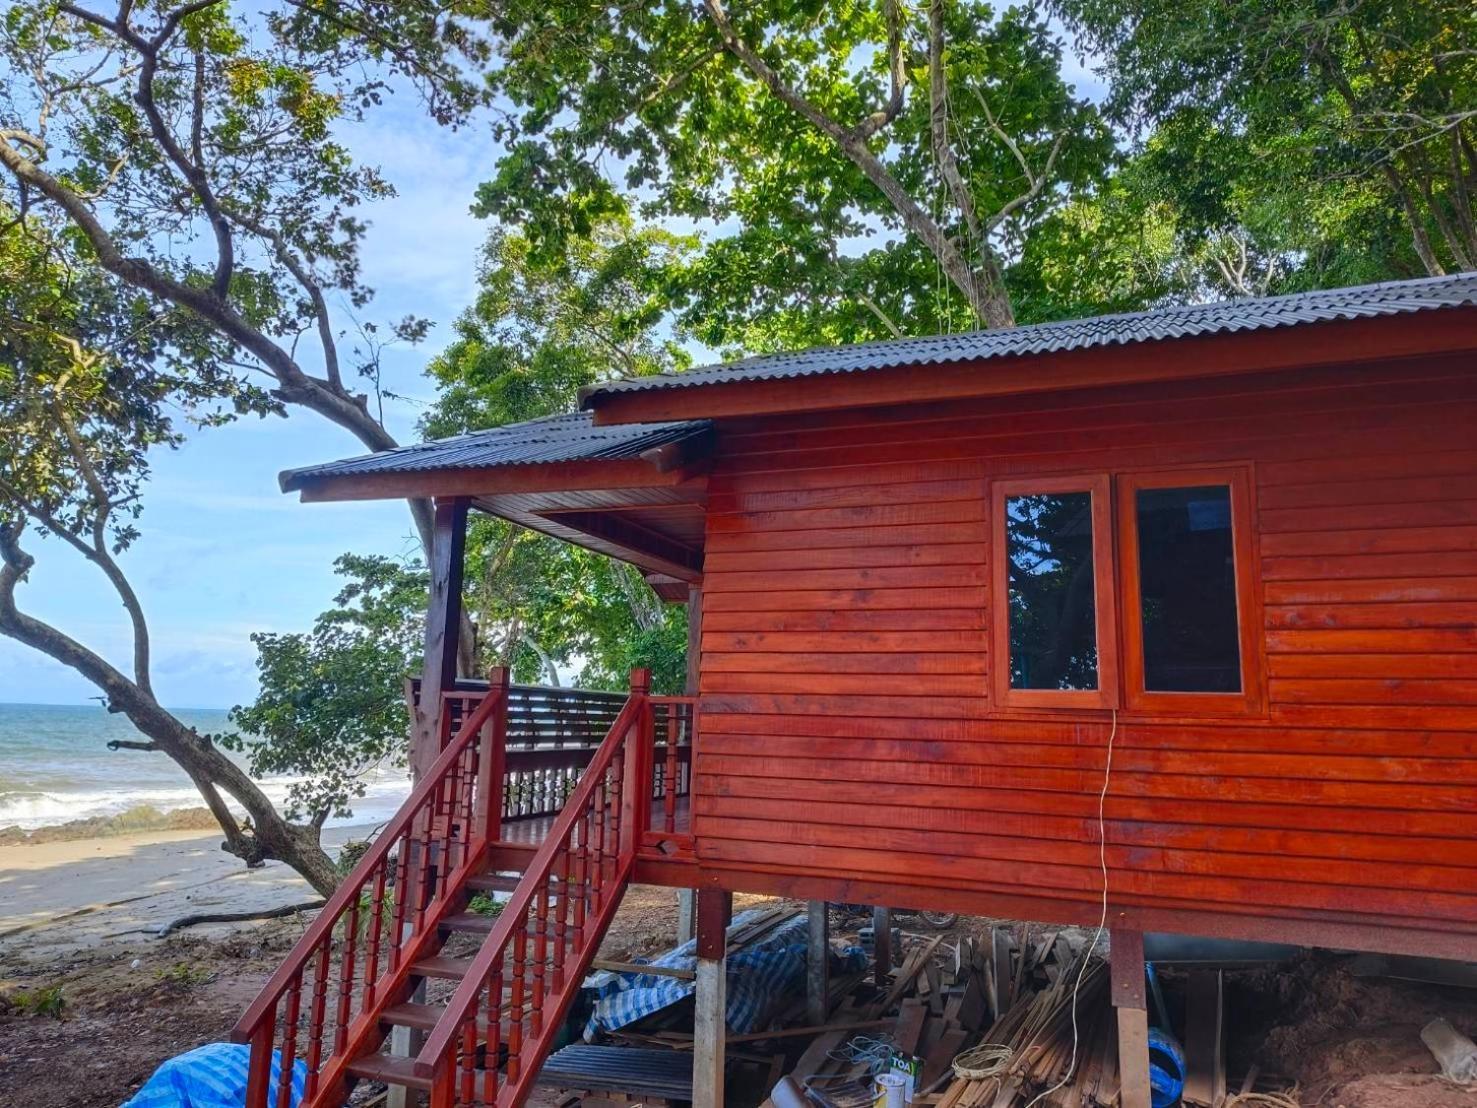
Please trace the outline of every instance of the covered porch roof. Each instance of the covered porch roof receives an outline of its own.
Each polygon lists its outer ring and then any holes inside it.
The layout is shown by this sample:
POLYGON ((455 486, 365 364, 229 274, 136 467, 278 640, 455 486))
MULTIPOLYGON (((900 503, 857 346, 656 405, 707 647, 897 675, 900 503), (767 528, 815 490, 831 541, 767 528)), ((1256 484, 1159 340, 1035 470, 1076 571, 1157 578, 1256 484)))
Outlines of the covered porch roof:
POLYGON ((570 413, 282 472, 278 478, 283 492, 298 492, 304 502, 418 497, 467 500, 470 507, 639 566, 666 600, 685 599, 688 584, 701 578, 707 460, 713 445, 712 425, 705 420, 596 427, 589 413, 570 413))

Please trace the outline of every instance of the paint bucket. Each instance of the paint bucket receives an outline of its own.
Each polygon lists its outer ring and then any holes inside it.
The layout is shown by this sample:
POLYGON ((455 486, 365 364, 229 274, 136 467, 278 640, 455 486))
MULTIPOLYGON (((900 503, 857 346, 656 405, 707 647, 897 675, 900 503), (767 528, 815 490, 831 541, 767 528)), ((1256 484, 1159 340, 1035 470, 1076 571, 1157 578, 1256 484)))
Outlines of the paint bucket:
POLYGON ((900 1074, 887 1072, 876 1075, 874 1108, 906 1108, 908 1078, 900 1074))

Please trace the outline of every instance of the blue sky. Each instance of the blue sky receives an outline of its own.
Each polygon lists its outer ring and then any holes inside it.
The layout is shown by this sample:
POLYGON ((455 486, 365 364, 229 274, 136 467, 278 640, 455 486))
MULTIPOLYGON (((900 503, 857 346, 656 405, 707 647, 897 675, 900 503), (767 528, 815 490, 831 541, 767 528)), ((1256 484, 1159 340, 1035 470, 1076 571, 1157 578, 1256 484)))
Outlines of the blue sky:
MULTIPOLYGON (((141 539, 122 559, 149 616, 153 637, 155 692, 171 707, 227 707, 252 700, 256 689, 252 632, 304 630, 339 588, 331 563, 341 552, 412 554, 418 549, 402 502, 303 505, 277 491, 278 470, 363 452, 354 438, 308 412, 287 419, 253 420, 193 435, 180 451, 158 455, 146 499, 141 539)), ((344 139, 359 159, 379 166, 400 195, 373 208, 363 254, 364 277, 378 295, 361 319, 389 320, 411 313, 437 322, 426 344, 385 354, 386 387, 409 398, 386 408, 390 430, 402 441, 412 440, 420 408, 433 391, 420 373, 425 360, 447 341, 448 325, 474 296, 477 255, 488 228, 468 213, 475 186, 490 175, 499 150, 481 126, 449 131, 430 125, 409 97, 403 96, 368 123, 343 131, 344 139)), ((131 652, 122 610, 101 576, 67 548, 31 538, 39 565, 17 597, 23 609, 44 618, 125 668, 131 652)), ((0 636, 0 702, 82 703, 96 690, 71 670, 0 636)), ((1066 76, 1094 100, 1102 96, 1101 83, 1069 53, 1066 76)))
MULTIPOLYGON (((142 525, 143 537, 123 559, 144 604, 153 630, 155 688, 162 702, 174 707, 225 707, 251 700, 256 686, 251 631, 302 630, 338 589, 331 561, 345 551, 403 554, 417 550, 403 502, 303 505, 277 491, 279 469, 364 452, 357 440, 309 412, 290 417, 248 421, 193 435, 180 451, 157 455, 142 525)), ((476 184, 490 175, 497 151, 483 127, 450 132, 429 125, 407 97, 345 138, 359 157, 380 165, 400 194, 375 208, 363 255, 366 279, 378 296, 362 319, 391 319, 412 313, 438 322, 427 344, 386 353, 387 383, 392 390, 423 401, 432 391, 420 374, 423 362, 447 340, 448 325, 474 295, 477 253, 487 228, 467 211, 476 184)), ((45 618, 121 665, 130 657, 123 611, 99 574, 68 549, 31 538, 39 565, 17 597, 24 609, 45 618)), ((45 657, 0 636, 0 702, 78 703, 96 692, 85 680, 45 657)), ((393 433, 403 441, 413 438, 419 404, 395 402, 386 411, 393 433)))

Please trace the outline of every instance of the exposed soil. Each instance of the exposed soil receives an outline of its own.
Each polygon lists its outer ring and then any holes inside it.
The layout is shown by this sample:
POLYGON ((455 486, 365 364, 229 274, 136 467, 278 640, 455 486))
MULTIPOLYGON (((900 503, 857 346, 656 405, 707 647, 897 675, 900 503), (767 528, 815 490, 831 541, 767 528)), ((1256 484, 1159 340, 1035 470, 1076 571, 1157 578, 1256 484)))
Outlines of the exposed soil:
MULTIPOLYGON (((75 953, 37 957, 18 942, 0 946, 0 996, 59 985, 64 1004, 60 1018, 0 1010, 0 1108, 115 1108, 129 1097, 161 1061, 203 1043, 224 1040, 235 1020, 307 924, 299 918, 245 927, 223 938, 199 938, 186 933, 163 940, 116 941, 75 953)), ((1350 976, 1343 967, 1346 959, 1320 954, 1289 966, 1228 974, 1229 1069, 1235 1083, 1253 1062, 1282 1085, 1298 1085, 1304 1108, 1477 1108, 1477 1093, 1444 1082, 1418 1035, 1423 1024, 1442 1015, 1468 1034, 1477 1033, 1477 991, 1350 976)), ((602 956, 622 960, 659 953, 671 946, 675 932, 675 893, 669 889, 637 887, 630 890, 602 949, 602 956)), ((989 926, 985 921, 961 920, 959 929, 979 933, 989 926)), ((738 909, 768 898, 739 896, 738 909)), ((833 937, 848 939, 844 925, 833 937)))
POLYGON ((1434 1059, 1419 1037, 1422 1026, 1441 1016, 1469 1035, 1477 1034, 1477 990, 1353 976, 1345 968, 1348 958, 1316 953, 1293 965, 1227 975, 1230 1073, 1237 1076, 1255 1061, 1264 1071, 1300 1088, 1302 1104, 1349 1108, 1477 1108, 1477 1090, 1455 1086, 1440 1076, 1434 1059))
MULTIPOLYGON (((36 959, 21 941, 0 945, 0 997, 58 986, 64 1001, 61 1018, 17 1012, 12 1004, 0 1002, 0 1108, 115 1108, 129 1098, 162 1061, 200 1045, 227 1039, 232 1025, 307 926, 305 916, 245 927, 224 938, 204 939, 184 933, 162 940, 113 941, 84 951, 36 959)), ((600 953, 618 959, 657 954, 673 945, 676 919, 674 890, 639 886, 629 889, 600 953)), ((770 899, 739 895, 737 908, 770 899)))

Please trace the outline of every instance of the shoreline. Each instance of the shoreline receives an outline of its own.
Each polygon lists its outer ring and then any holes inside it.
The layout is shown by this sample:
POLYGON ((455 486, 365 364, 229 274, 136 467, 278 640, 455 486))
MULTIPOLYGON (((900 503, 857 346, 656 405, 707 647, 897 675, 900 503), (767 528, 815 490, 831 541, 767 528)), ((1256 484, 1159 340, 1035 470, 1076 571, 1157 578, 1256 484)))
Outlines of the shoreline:
MULTIPOLYGON (((283 863, 273 861, 253 870, 220 849, 220 830, 158 829, 63 840, 0 845, 0 948, 23 943, 28 953, 76 951, 125 935, 147 935, 181 916, 198 913, 258 911, 313 899, 316 895, 307 883, 283 863)), ((324 829, 324 847, 334 854, 346 841, 369 835, 377 823, 324 829)), ((233 930, 251 924, 234 923, 191 928, 192 935, 233 930)))

